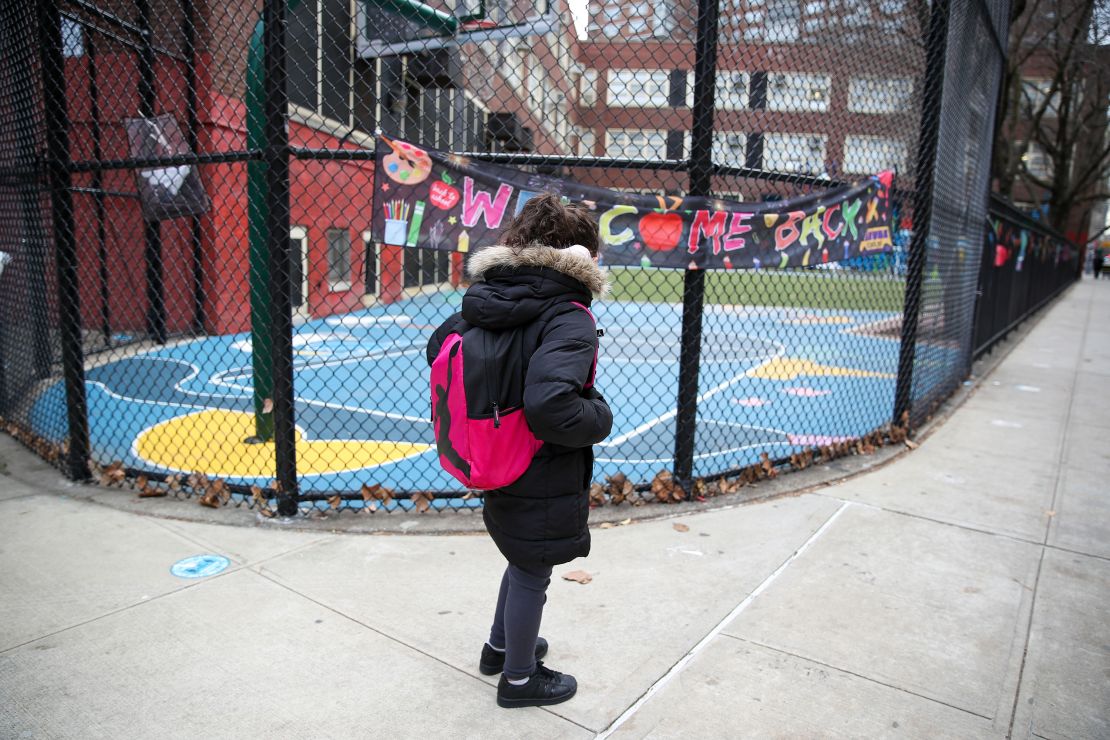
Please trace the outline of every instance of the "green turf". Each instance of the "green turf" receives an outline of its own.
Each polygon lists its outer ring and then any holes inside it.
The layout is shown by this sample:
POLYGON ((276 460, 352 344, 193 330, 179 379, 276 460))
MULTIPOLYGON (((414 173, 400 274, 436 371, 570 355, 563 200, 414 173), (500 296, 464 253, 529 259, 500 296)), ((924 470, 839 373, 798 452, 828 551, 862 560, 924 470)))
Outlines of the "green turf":
MULTIPOLYGON (((899 311, 903 310, 904 280, 888 274, 862 273, 845 270, 807 270, 793 272, 759 271, 730 272, 711 271, 706 274, 706 303, 718 304, 805 307, 824 309, 899 311)), ((682 301, 683 270, 624 268, 610 268, 613 300, 621 300, 677 303, 682 301)))

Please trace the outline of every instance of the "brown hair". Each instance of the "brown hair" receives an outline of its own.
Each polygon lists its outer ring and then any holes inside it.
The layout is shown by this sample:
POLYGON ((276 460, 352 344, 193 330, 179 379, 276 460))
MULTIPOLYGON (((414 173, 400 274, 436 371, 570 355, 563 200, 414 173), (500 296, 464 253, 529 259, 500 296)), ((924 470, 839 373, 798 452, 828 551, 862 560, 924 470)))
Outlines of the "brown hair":
POLYGON ((529 200, 503 231, 500 240, 504 245, 520 249, 536 244, 540 244, 556 248, 564 248, 576 244, 586 247, 594 257, 599 253, 600 245, 598 225, 585 207, 574 203, 563 204, 558 196, 545 192, 529 200))

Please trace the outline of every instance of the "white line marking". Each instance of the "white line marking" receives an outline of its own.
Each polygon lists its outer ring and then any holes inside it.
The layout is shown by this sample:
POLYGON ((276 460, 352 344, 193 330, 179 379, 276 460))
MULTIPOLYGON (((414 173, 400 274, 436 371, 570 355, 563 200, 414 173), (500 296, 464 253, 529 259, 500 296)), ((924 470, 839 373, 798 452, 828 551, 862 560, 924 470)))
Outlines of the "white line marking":
POLYGON ((639 699, 617 718, 602 732, 596 736, 596 740, 604 740, 610 736, 691 662, 694 657, 703 650, 706 645, 722 632, 725 627, 749 606, 753 600, 774 582, 790 564, 804 553, 833 523, 845 510, 854 505, 854 502, 845 502, 796 551, 762 582, 665 674, 652 685, 639 699))
MULTIPOLYGON (((751 371, 784 354, 786 348, 780 344, 779 352, 758 364, 736 375, 698 396, 696 400, 698 404, 719 393, 724 391, 743 378, 751 371)), ((621 444, 661 423, 669 420, 677 415, 677 409, 666 413, 637 427, 631 431, 621 435, 608 442, 607 446, 621 444)))

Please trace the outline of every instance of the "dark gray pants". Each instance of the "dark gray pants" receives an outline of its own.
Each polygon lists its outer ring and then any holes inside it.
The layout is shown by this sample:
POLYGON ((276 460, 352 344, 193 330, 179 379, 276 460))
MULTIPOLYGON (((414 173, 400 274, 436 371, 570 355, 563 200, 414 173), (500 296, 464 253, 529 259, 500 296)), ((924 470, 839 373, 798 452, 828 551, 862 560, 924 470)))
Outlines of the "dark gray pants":
POLYGON ((530 676, 535 671, 535 649, 552 568, 547 566, 534 566, 522 567, 509 563, 502 577, 493 624, 491 629, 489 643, 492 647, 505 650, 504 676, 509 679, 518 679, 530 676))

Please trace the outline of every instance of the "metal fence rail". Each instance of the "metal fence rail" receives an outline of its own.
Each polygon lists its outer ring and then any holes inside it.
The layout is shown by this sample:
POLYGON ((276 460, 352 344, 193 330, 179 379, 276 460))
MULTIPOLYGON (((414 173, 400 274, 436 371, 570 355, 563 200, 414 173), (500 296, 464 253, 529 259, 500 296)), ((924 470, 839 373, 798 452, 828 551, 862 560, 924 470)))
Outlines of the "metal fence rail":
MULTIPOLYGON (((429 230, 423 209, 476 209, 503 226, 523 201, 452 180, 449 170, 401 156, 393 162, 431 187, 396 239, 375 231, 373 216, 392 202, 379 141, 454 153, 446 162, 508 165, 541 189, 557 182, 656 196, 659 208, 638 215, 642 243, 601 217, 606 245, 643 255, 608 269, 613 292, 594 306, 605 331, 597 382, 615 410, 615 431, 596 451, 594 505, 684 500, 727 492, 766 475, 901 439, 965 378, 973 354, 1070 281, 1061 262, 1043 272, 1041 256, 1071 247, 994 206, 990 218, 1037 233, 1036 264, 1000 281, 984 248, 990 147, 1009 11, 1006 0, 954 3, 740 0, 644 3, 594 2, 590 17, 576 19, 562 0, 489 4, 398 0, 265 0, 261 13, 248 4, 152 0, 45 0, 0 8, 0 132, 0 250, 12 255, 0 278, 0 411, 8 429, 76 477, 136 486, 142 495, 199 495, 203 503, 258 505, 264 512, 333 507, 365 511, 473 511, 482 501, 441 471, 434 452, 423 347, 432 329, 457 309, 468 280, 469 221, 429 230), (762 204, 771 229, 774 205, 865 179, 892 169, 893 249, 852 257, 827 220, 801 262, 681 267, 675 209, 688 196, 762 204)), ((722 233, 695 235, 689 245, 719 253, 722 233)))

